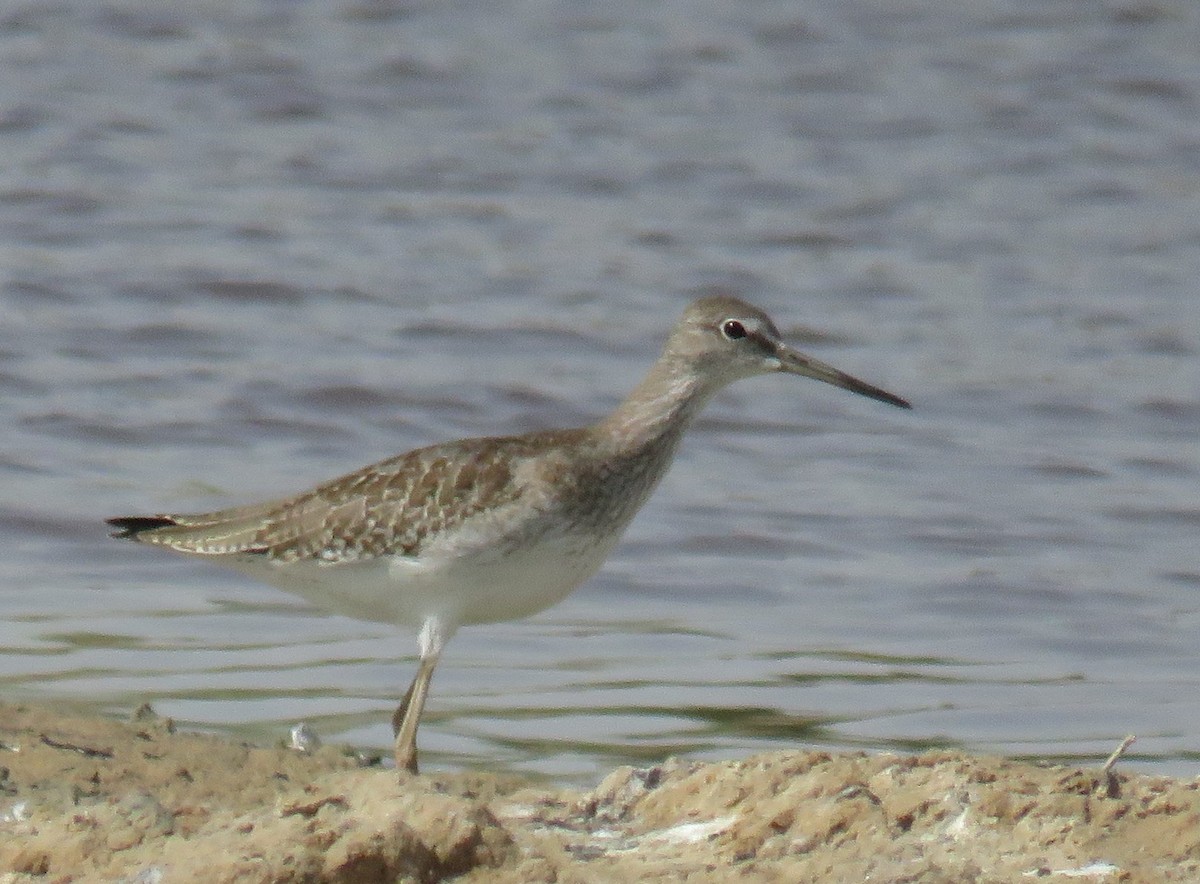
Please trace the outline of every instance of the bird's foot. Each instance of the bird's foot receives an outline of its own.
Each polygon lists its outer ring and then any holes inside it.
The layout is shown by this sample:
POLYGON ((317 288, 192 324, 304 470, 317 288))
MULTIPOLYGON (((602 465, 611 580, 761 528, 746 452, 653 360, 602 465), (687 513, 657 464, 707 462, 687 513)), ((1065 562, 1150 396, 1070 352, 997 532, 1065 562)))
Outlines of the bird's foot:
POLYGON ((394 756, 397 771, 406 771, 411 774, 415 775, 419 773, 418 766, 417 750, 415 746, 404 746, 396 745, 394 756))

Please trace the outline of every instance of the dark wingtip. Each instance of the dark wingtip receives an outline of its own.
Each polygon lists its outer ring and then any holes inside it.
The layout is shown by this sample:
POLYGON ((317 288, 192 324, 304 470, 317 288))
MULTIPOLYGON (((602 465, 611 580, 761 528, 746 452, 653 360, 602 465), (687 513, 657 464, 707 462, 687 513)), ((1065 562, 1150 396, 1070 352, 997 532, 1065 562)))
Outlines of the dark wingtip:
POLYGON ((134 516, 132 517, 117 517, 106 519, 106 524, 118 529, 110 535, 115 538, 128 539, 136 539, 141 533, 158 528, 172 526, 176 524, 174 520, 165 516, 134 516))

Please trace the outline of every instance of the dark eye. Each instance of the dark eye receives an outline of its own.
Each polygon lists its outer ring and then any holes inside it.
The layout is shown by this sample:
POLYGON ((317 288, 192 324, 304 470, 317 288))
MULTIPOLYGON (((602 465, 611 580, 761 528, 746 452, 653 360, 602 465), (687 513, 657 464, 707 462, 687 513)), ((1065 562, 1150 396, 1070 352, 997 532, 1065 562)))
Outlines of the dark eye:
POLYGON ((747 332, 743 324, 737 320, 729 319, 724 322, 721 327, 721 331, 727 339, 736 340, 746 337, 747 332))

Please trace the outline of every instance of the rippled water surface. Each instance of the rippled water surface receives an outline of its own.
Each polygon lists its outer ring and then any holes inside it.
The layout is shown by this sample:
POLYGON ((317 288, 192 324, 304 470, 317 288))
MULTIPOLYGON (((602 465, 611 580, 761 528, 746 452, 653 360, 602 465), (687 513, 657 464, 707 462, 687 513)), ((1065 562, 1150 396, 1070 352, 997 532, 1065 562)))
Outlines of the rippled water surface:
POLYGON ((791 377, 746 380, 719 396, 685 442, 677 464, 603 571, 562 605, 526 621, 462 630, 442 658, 421 737, 427 762, 449 768, 480 764, 586 781, 617 762, 738 756, 780 746, 898 749, 945 746, 1042 758, 1102 759, 1127 732, 1138 735, 1131 764, 1190 775, 1200 752, 1200 292, 1200 8, 1192 2, 927 2, 426 4, 398 2, 103 3, 9 4, 0 14, 0 478, 0 689, 5 697, 70 701, 121 715, 146 700, 183 723, 272 738, 303 718, 329 739, 386 748, 391 709, 414 671, 413 635, 316 612, 285 594, 211 567, 109 540, 100 520, 116 513, 213 508, 287 493, 401 450, 448 438, 578 424, 604 413, 635 383, 688 299, 721 288, 763 305, 804 350, 914 400, 911 414, 791 377))

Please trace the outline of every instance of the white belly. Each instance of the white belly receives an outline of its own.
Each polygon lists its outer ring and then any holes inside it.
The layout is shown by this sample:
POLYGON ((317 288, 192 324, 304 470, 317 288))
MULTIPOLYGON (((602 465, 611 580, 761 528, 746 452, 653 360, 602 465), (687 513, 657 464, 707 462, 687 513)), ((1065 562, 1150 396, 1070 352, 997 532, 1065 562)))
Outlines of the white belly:
POLYGON ((602 538, 570 536, 547 540, 503 554, 428 556, 417 558, 388 556, 357 562, 292 561, 284 563, 248 557, 229 563, 248 574, 299 596, 328 611, 360 619, 417 627, 434 617, 452 629, 462 625, 503 621, 529 616, 561 601, 599 568, 619 538, 620 532, 602 538))

